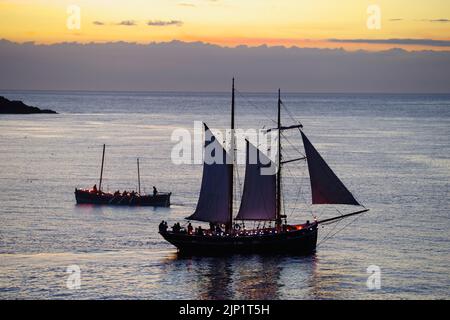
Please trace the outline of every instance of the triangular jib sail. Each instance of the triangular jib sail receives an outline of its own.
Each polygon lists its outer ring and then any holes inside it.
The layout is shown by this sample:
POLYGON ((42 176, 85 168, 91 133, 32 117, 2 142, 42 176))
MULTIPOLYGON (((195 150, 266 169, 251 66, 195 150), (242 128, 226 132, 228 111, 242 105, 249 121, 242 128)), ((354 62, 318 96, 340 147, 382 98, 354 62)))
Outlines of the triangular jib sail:
POLYGON ((242 199, 239 211, 236 219, 241 220, 276 220, 276 166, 270 159, 253 145, 246 141, 247 146, 246 167, 245 179, 242 199))
POLYGON ((302 131, 301 133, 302 137, 307 159, 311 185, 312 195, 312 204, 337 204, 356 205, 360 205, 354 197, 341 181, 330 168, 302 131))
POLYGON ((228 224, 230 219, 229 208, 230 189, 229 186, 231 182, 230 177, 230 172, 232 169, 232 163, 229 156, 220 143, 205 124, 205 150, 202 183, 199 198, 195 212, 186 219, 201 221, 228 224), (211 161, 215 159, 217 161, 211 161))

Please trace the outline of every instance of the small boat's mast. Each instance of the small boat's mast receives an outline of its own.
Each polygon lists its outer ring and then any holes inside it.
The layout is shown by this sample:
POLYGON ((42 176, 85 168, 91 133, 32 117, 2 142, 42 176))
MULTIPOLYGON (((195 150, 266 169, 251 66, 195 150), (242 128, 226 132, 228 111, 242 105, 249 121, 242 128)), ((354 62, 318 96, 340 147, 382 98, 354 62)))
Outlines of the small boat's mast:
POLYGON ((234 181, 234 154, 235 150, 234 141, 234 135, 235 123, 234 119, 235 99, 235 80, 233 77, 232 84, 232 93, 231 116, 231 139, 230 143, 231 165, 229 176, 230 174, 229 180, 230 178, 229 191, 229 226, 227 226, 228 231, 232 233, 233 225, 233 203, 234 181))
POLYGON ((277 123, 278 129, 278 166, 277 177, 276 188, 277 192, 276 199, 276 224, 277 226, 281 225, 281 170, 282 159, 281 150, 281 92, 279 88, 278 93, 278 119, 277 123))
POLYGON ((140 196, 141 193, 140 177, 140 169, 139 162, 139 158, 137 158, 137 165, 138 181, 138 190, 140 196))
POLYGON ((105 149, 105 145, 104 143, 103 148, 102 158, 101 169, 100 178, 98 191, 101 191, 102 187, 102 183, 103 169, 104 165, 105 149))

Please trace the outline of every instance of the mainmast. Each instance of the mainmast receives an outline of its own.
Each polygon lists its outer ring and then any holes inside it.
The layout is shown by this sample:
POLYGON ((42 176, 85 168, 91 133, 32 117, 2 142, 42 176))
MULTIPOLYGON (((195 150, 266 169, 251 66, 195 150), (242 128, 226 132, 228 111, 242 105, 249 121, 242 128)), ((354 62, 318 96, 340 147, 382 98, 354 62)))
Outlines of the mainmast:
POLYGON ((277 177, 276 188, 277 192, 276 199, 276 225, 281 225, 281 170, 282 161, 281 148, 281 92, 279 88, 278 93, 278 119, 277 123, 278 133, 278 164, 277 177))
POLYGON ((105 145, 104 143, 103 148, 102 158, 101 169, 100 178, 98 191, 101 191, 102 182, 103 170, 104 165, 105 149, 105 145))
POLYGON ((231 116, 231 135, 230 150, 231 162, 230 166, 231 166, 229 173, 230 177, 229 176, 230 181, 229 188, 230 188, 229 193, 229 224, 227 228, 229 232, 232 232, 233 227, 233 211, 234 177, 234 155, 235 151, 234 140, 234 135, 235 123, 234 119, 235 99, 235 80, 233 77, 232 84, 232 93, 231 116))

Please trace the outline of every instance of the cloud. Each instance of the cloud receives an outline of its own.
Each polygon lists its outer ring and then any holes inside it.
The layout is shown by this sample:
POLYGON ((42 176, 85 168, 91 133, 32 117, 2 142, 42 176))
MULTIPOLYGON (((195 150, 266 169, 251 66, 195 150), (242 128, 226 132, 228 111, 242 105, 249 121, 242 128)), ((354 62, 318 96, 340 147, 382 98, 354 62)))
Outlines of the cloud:
POLYGON ((2 73, 0 80, 0 89, 55 90, 144 91, 223 91, 227 89, 230 79, 237 76, 239 89, 256 92, 266 91, 271 92, 280 87, 285 91, 298 92, 394 92, 399 93, 450 92, 450 51, 423 51, 387 50, 378 52, 356 51, 351 52, 340 49, 321 49, 274 47, 267 46, 253 47, 224 47, 197 42, 191 43, 176 41, 161 43, 139 44, 119 42, 80 44, 76 43, 46 44, 23 44, 0 40, 0 69, 2 73))
POLYGON ((329 42, 338 43, 352 43, 375 44, 383 44, 404 45, 418 45, 436 47, 450 47, 450 41, 446 40, 422 39, 411 39, 405 38, 407 39, 328 39, 329 42))
POLYGON ((179 3, 176 5, 180 6, 185 7, 196 7, 196 5, 191 3, 179 3))
POLYGON ((117 25, 126 26, 134 26, 138 24, 133 20, 124 20, 118 23, 117 24, 117 25))
POLYGON ((99 21, 93 21, 94 26, 95 25, 100 25, 98 26, 103 25, 106 23, 99 21))
MULTIPOLYGON (((445 18, 442 18, 438 19, 416 19, 412 21, 418 21, 434 23, 449 23, 450 21, 450 19, 445 18)), ((389 21, 394 22, 405 21, 405 19, 401 18, 391 18, 393 19, 389 19, 389 21)))
POLYGON ((441 19, 430 19, 425 21, 427 21, 433 23, 446 23, 450 22, 450 19, 443 18, 441 19))
POLYGON ((157 20, 151 20, 147 22, 147 25, 152 26, 182 26, 183 24, 183 22, 178 20, 171 20, 167 21, 157 20))

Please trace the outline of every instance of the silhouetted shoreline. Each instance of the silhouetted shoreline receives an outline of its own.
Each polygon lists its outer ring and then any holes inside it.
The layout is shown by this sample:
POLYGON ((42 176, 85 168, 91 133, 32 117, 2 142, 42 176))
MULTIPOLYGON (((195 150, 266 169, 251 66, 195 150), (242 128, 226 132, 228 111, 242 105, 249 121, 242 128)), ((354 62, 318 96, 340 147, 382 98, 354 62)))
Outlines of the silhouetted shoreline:
POLYGON ((52 110, 44 109, 43 110, 36 107, 26 105, 21 101, 13 101, 9 100, 2 96, 0 96, 0 114, 32 114, 45 113, 56 114, 58 113, 52 110))

